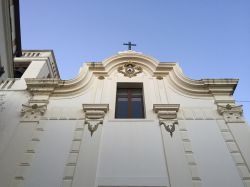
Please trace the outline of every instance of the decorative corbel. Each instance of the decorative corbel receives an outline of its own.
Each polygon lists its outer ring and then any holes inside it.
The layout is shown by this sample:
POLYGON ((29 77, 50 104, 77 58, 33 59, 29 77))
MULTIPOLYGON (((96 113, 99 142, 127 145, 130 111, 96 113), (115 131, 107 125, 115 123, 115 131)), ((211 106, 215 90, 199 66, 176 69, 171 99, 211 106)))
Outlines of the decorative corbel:
POLYGON ((178 124, 177 117, 177 113, 179 109, 180 104, 154 104, 153 107, 154 112, 158 114, 157 115, 159 119, 159 124, 164 126, 165 130, 170 133, 171 138, 172 137, 175 130, 175 125, 178 124))
POLYGON ((244 122, 243 113, 242 105, 238 105, 238 106, 234 104, 229 104, 219 105, 218 103, 217 108, 217 110, 219 114, 223 116, 225 121, 227 122, 225 123, 240 123, 244 122))
POLYGON ((85 124, 88 125, 88 130, 90 131, 91 137, 98 128, 100 124, 101 125, 103 124, 103 120, 105 116, 105 114, 109 109, 109 105, 107 104, 83 104, 83 110, 85 114, 85 124))

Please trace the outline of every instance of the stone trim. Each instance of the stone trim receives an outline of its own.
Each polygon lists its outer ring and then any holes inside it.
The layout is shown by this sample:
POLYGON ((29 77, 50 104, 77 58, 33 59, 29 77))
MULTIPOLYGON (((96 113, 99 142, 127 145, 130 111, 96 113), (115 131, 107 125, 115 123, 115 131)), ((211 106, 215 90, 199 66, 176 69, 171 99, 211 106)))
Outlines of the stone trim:
POLYGON ((73 181, 77 163, 80 151, 80 149, 82 141, 84 129, 84 125, 82 121, 79 121, 76 125, 73 136, 72 143, 68 159, 67 160, 64 171, 62 187, 68 187, 72 186, 73 181))
POLYGON ((183 142, 184 151, 186 159, 186 160, 188 164, 192 179, 192 182, 194 187, 198 186, 202 186, 201 177, 199 171, 198 173, 198 168, 197 163, 195 159, 194 154, 192 147, 191 141, 188 135, 188 131, 185 125, 186 124, 179 124, 179 131, 181 136, 182 144, 183 142))
MULTIPOLYGON (((36 126, 32 134, 33 134, 30 140, 27 145, 21 160, 18 164, 16 172, 14 178, 12 186, 20 186, 20 184, 24 183, 25 177, 32 164, 33 158, 35 157, 37 145, 39 144, 41 136, 45 130, 44 125, 42 125, 37 122, 32 122, 31 125, 35 125, 36 126)), ((22 123, 19 124, 22 125, 22 123)))

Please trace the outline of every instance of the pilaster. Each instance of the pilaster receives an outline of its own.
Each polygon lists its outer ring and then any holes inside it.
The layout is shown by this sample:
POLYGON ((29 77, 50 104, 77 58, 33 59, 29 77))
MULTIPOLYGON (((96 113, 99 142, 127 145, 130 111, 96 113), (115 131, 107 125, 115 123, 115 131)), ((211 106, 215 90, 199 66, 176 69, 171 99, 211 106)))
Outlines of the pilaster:
POLYGON ((185 186, 190 187, 194 186, 195 187, 202 186, 201 179, 194 156, 192 148, 191 141, 188 136, 188 132, 183 123, 182 122, 179 128, 179 122, 177 119, 177 115, 180 105, 178 104, 154 104, 153 109, 157 114, 161 128, 163 143, 165 152, 166 164, 167 169, 170 180, 170 186, 173 187, 185 186))
POLYGON ((217 102, 219 101, 216 102, 217 106, 217 110, 219 114, 223 116, 224 120, 218 120, 217 122, 219 126, 220 130, 220 131, 237 168, 242 181, 246 187, 250 187, 250 153, 249 149, 250 145, 249 140, 249 133, 246 131, 248 130, 243 116, 243 112, 242 105, 237 105, 233 102, 223 101, 217 102))
POLYGON ((95 187, 96 185, 96 176, 98 163, 100 142, 102 131, 102 125, 106 114, 109 109, 109 104, 83 104, 83 111, 85 115, 84 120, 84 124, 80 124, 75 130, 75 135, 72 141, 72 148, 70 152, 69 159, 68 163, 66 165, 65 172, 63 180, 63 187, 78 187, 82 186, 95 187))
POLYGON ((47 106, 49 102, 49 98, 51 94, 54 90, 57 85, 58 81, 54 81, 51 85, 51 82, 47 80, 26 79, 27 87, 28 91, 31 92, 32 97, 29 99, 28 103, 22 104, 22 108, 20 112, 21 117, 19 125, 29 124, 31 129, 32 127, 33 129, 32 137, 24 149, 24 153, 22 156, 22 158, 18 164, 16 172, 12 186, 15 187, 19 186, 23 186, 25 181, 25 177, 31 166, 34 157, 36 153, 36 148, 40 141, 41 136, 45 130, 44 125, 39 123, 40 118, 44 115, 47 109, 47 106))

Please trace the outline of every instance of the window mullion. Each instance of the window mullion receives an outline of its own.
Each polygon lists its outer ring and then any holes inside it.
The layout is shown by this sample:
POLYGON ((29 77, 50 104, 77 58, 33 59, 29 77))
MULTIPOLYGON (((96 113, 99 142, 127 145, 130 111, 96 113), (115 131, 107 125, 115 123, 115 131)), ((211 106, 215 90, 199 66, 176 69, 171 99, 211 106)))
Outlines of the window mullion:
POLYGON ((132 89, 128 89, 128 118, 132 118, 132 102, 131 95, 132 97, 131 90, 132 89))

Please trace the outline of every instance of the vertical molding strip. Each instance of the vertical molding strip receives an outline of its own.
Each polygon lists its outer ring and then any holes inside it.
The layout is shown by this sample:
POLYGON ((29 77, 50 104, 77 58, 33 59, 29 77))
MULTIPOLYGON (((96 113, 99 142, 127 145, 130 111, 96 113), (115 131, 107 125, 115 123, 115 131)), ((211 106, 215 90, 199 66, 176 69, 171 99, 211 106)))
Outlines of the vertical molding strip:
POLYGON ((188 164, 192 178, 193 186, 196 187, 201 187, 202 185, 201 177, 198 171, 197 163, 196 163, 192 147, 190 138, 189 138, 187 129, 184 123, 179 123, 179 129, 181 136, 182 141, 185 153, 186 160, 188 164))
MULTIPOLYGON (((31 166, 32 162, 36 152, 37 145, 39 144, 41 136, 45 130, 45 128, 43 124, 39 124, 39 122, 31 122, 30 126, 31 125, 32 125, 36 126, 34 130, 33 129, 32 137, 28 143, 25 149, 24 154, 22 158, 17 167, 17 168, 13 183, 12 182, 12 187, 17 187, 23 185, 24 185, 26 175, 31 166)), ((22 122, 20 122, 20 125, 22 125, 22 122)))
POLYGON ((78 121, 74 130, 74 135, 72 141, 71 150, 70 148, 69 156, 66 163, 63 178, 63 182, 62 187, 71 187, 73 182, 74 175, 78 159, 81 145, 82 141, 84 126, 84 122, 82 121, 78 121))

